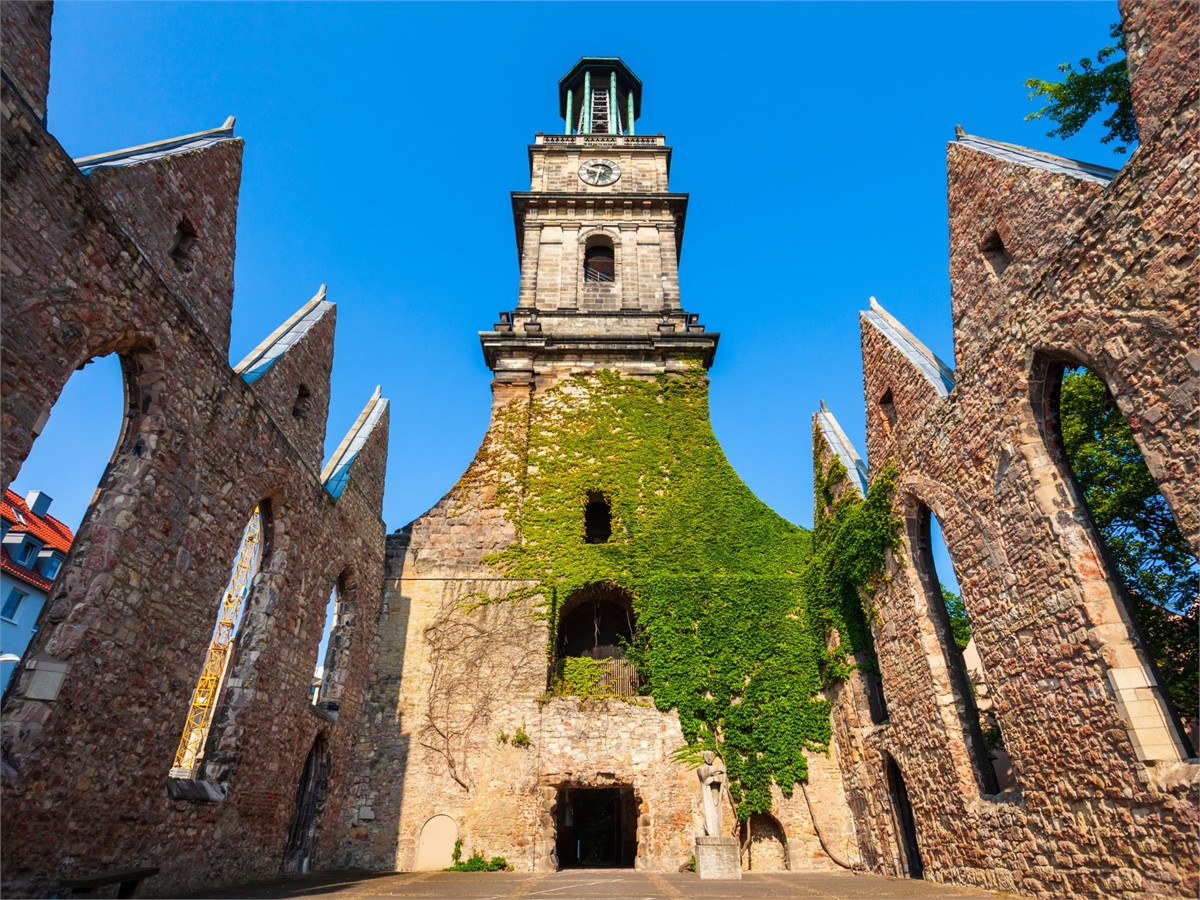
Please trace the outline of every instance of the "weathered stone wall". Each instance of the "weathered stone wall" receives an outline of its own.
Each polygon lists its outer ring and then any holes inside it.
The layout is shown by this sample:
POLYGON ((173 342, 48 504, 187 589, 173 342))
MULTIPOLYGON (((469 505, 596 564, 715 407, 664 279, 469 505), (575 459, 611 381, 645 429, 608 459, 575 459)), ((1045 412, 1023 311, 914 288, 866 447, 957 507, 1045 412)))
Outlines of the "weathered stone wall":
MULTIPOLYGON (((363 721, 369 724, 359 744, 363 770, 350 791, 345 842, 337 860, 342 865, 404 869, 422 865, 421 832, 427 822, 442 815, 453 819, 465 853, 499 854, 520 870, 552 871, 560 865, 556 855, 556 805, 560 788, 630 787, 637 806, 637 868, 672 872, 693 854, 701 793, 694 771, 671 757, 685 742, 676 713, 656 711, 649 698, 588 699, 548 696, 548 610, 567 597, 513 596, 512 591, 536 585, 508 578, 487 559, 521 539, 511 519, 514 507, 538 502, 525 488, 536 466, 549 464, 529 449, 528 435, 556 429, 554 414, 533 402, 562 383, 547 373, 534 385, 494 381, 493 421, 475 460, 450 493, 429 512, 389 538, 384 597, 377 630, 378 658, 363 721), (502 740, 522 729, 531 743, 524 749, 502 740)), ((826 868, 834 865, 824 845, 853 848, 853 825, 845 811, 841 780, 832 761, 813 754, 809 785, 788 798, 775 791, 776 808, 794 868, 826 868)), ((586 397, 572 395, 571 402, 586 406, 586 397)))
POLYGON ((45 123, 50 71, 51 18, 54 4, 48 0, 30 0, 30 2, 6 3, 0 6, 0 28, 4 37, 3 56, 4 73, 10 79, 32 111, 35 117, 45 123))
POLYGON ((521 438, 505 428, 523 428, 524 416, 511 416, 512 405, 528 405, 530 389, 496 384, 494 405, 511 414, 496 417, 474 462, 453 490, 433 509, 388 539, 388 560, 377 632, 378 656, 364 722, 370 724, 360 741, 365 773, 354 783, 347 808, 348 836, 338 857, 338 864, 403 870, 414 867, 422 826, 435 815, 449 815, 458 826, 465 854, 501 855, 521 871, 553 871, 556 867, 554 809, 558 787, 632 786, 639 803, 638 867, 672 871, 689 858, 699 793, 693 772, 670 758, 683 741, 676 716, 658 712, 645 701, 546 699, 548 623, 534 612, 539 597, 479 604, 485 597, 500 598, 522 583, 510 581, 483 560, 516 540, 516 531, 495 499, 499 483, 526 463, 508 457, 521 438), (521 748, 499 740, 521 728, 530 736, 530 747, 521 748))
POLYGON ((925 877, 1051 896, 1195 896, 1198 765, 1170 722, 1121 592, 1058 448, 1053 395, 1061 364, 1085 364, 1107 381, 1184 533, 1200 550, 1200 431, 1197 427, 1200 315, 1196 306, 1196 78, 1191 77, 1198 49, 1194 4, 1127 4, 1142 145, 1108 185, 1036 153, 1019 160, 1003 146, 961 136, 948 152, 951 282, 957 369, 949 377, 920 343, 879 308, 863 316, 863 342, 868 454, 872 474, 892 460, 900 469, 894 507, 904 520, 904 542, 875 598, 874 634, 889 718, 875 725, 854 680, 841 688, 834 710, 835 731, 865 863, 876 872, 901 871, 897 810, 884 773, 885 752, 896 761, 909 795, 925 877), (979 746, 972 691, 956 675, 956 650, 941 612, 928 550, 929 513, 937 517, 948 545, 1017 785, 997 794, 986 778, 987 751, 979 746))
MULTIPOLYGON (((329 812, 342 810, 350 748, 370 660, 365 652, 349 655, 338 720, 314 714, 307 696, 330 589, 340 575, 350 584, 361 630, 374 619, 384 552, 380 504, 386 453, 386 414, 367 439, 338 501, 319 482, 317 443, 324 430, 334 319, 318 322, 278 364, 280 373, 314 386, 313 429, 307 441, 283 423, 292 408, 264 402, 227 364, 228 319, 242 141, 233 140, 86 178, 42 125, 37 109, 12 84, 46 84, 25 72, 3 83, 3 483, 10 484, 33 445, 36 428, 76 369, 97 355, 119 353, 127 383, 127 415, 123 432, 41 619, 40 629, 4 700, 3 880, 6 895, 51 893, 61 878, 137 866, 159 866, 144 892, 155 896, 279 873, 302 765, 319 732, 331 746, 332 772, 315 839, 314 865, 328 864, 335 844, 329 812), (257 503, 269 510, 265 554, 249 598, 202 775, 221 802, 172 799, 167 780, 242 529, 257 503), (174 266, 166 242, 184 215, 195 217, 198 239, 190 272, 174 266), (58 690, 42 691, 55 673, 63 674, 58 690)), ((7 29, 28 4, 4 4, 5 63, 46 57, 49 19, 40 36, 7 29)), ((361 634, 351 645, 367 649, 361 634)))

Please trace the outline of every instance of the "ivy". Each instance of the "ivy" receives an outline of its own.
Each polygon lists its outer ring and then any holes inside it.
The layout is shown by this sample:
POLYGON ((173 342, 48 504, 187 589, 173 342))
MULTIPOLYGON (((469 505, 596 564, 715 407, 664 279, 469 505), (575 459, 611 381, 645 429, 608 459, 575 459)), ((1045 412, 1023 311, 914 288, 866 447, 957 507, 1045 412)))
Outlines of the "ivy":
POLYGON ((816 499, 812 553, 805 568, 801 591, 811 617, 814 642, 825 649, 822 660, 823 684, 828 685, 844 678, 849 672, 847 654, 862 655, 874 666, 874 647, 870 625, 874 618, 873 598, 877 583, 884 577, 887 552, 899 546, 902 522, 892 510, 892 496, 899 470, 889 462, 868 487, 865 499, 856 491, 838 489, 847 483, 847 470, 836 457, 823 465, 814 440, 814 491, 816 499))
MULTIPOLYGON (((788 794, 808 776, 804 751, 825 751, 830 737, 829 706, 819 692, 840 671, 825 648, 831 626, 846 630, 842 595, 859 593, 837 579, 877 574, 867 563, 836 567, 833 576, 820 577, 813 571, 811 534, 783 520, 754 496, 729 465, 710 427, 706 378, 699 367, 680 376, 636 380, 608 372, 574 375, 531 400, 530 409, 515 403, 498 411, 492 432, 499 444, 490 449, 496 498, 518 530, 518 541, 486 560, 506 575, 529 584, 501 599, 540 598, 539 612, 553 627, 557 606, 575 591, 593 583, 613 583, 632 596, 638 632, 629 653, 639 672, 643 691, 660 710, 676 709, 691 755, 708 748, 722 754, 739 819, 770 810, 772 782, 788 794), (612 534, 606 543, 585 543, 584 508, 597 493, 610 503, 612 534)), ((601 669, 594 660, 564 660, 558 685, 568 681, 586 697, 603 690, 601 669)), ((880 492, 872 492, 862 514, 841 503, 838 515, 854 517, 850 525, 819 524, 818 531, 890 527, 890 507, 879 525, 880 492)), ((870 639, 863 619, 850 643, 870 639)), ((847 532, 835 541, 837 547, 853 545, 847 532)))
POLYGON ((594 659, 582 657, 569 657, 562 660, 552 686, 552 693, 561 696, 574 696, 587 699, 600 698, 610 695, 611 691, 606 687, 605 670, 602 664, 594 659))

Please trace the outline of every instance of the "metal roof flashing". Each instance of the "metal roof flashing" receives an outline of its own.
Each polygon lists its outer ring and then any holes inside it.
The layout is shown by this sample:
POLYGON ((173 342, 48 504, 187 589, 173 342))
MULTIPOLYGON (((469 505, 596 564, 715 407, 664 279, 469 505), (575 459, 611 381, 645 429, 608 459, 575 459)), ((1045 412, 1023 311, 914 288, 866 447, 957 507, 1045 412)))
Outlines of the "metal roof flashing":
POLYGON ((946 398, 955 385, 954 370, 941 360, 894 317, 883 308, 875 298, 870 297, 870 309, 860 313, 860 319, 871 324, 907 359, 926 377, 941 397, 946 398))
POLYGON ((221 127, 136 146, 73 159, 85 176, 98 168, 123 167, 208 147, 234 138, 235 116, 229 116, 221 127))
POLYGON ((1051 154, 1018 145, 1000 142, 968 134, 958 125, 953 143, 1007 161, 1064 175, 1081 180, 1106 185, 1110 183, 1120 170, 1051 154))

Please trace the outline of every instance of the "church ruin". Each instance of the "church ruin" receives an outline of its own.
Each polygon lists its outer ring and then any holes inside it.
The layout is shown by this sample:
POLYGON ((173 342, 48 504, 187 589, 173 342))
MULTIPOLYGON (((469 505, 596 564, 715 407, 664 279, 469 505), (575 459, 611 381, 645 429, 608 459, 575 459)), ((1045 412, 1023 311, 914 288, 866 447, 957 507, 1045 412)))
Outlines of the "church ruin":
POLYGON ((954 366, 937 357, 876 302, 860 318, 868 430, 865 462, 826 408, 814 415, 815 460, 850 503, 892 466, 901 540, 871 601, 871 659, 831 684, 819 668, 839 647, 814 643, 795 589, 812 538, 758 502, 729 466, 709 426, 706 375, 720 341, 684 303, 677 278, 689 197, 669 185, 671 149, 662 135, 637 134, 643 85, 619 58, 585 57, 558 84, 563 134, 538 134, 529 148, 530 188, 512 195, 521 277, 515 305, 479 336, 492 377, 492 424, 469 469, 432 510, 389 535, 381 519, 389 404, 376 392, 331 459, 322 460, 336 309, 324 287, 235 367, 228 359, 241 144, 233 125, 74 161, 45 129, 52 4, 3 3, 3 480, 10 485, 72 371, 115 352, 127 382, 125 427, 4 701, 0 731, 4 891, 38 897, 107 870, 134 870, 149 896, 337 866, 387 871, 446 867, 456 844, 530 872, 599 865, 675 872, 713 820, 686 745, 698 747, 743 711, 784 751, 763 762, 754 746, 725 753, 746 824, 723 815, 750 870, 846 868, 1046 896, 1195 896, 1198 768, 1193 736, 1172 707, 1064 458, 1055 405, 1064 367, 1083 364, 1105 380, 1193 552, 1200 549, 1200 467, 1196 144, 1200 33, 1194 3, 1121 2, 1141 145, 1119 172, 958 132, 948 151, 954 366), (974 632, 970 659, 954 647, 929 548, 932 521, 942 524, 974 632), (311 679, 327 603, 337 616, 319 687, 311 679))

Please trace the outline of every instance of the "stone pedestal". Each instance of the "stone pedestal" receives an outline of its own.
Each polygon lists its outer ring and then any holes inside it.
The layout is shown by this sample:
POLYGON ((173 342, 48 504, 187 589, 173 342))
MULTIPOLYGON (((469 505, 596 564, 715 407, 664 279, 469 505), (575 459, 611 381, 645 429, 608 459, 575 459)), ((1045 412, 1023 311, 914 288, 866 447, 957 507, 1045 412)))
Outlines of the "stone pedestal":
POLYGON ((741 880, 741 873, 738 839, 731 836, 704 836, 696 838, 695 860, 697 873, 702 880, 741 880))

